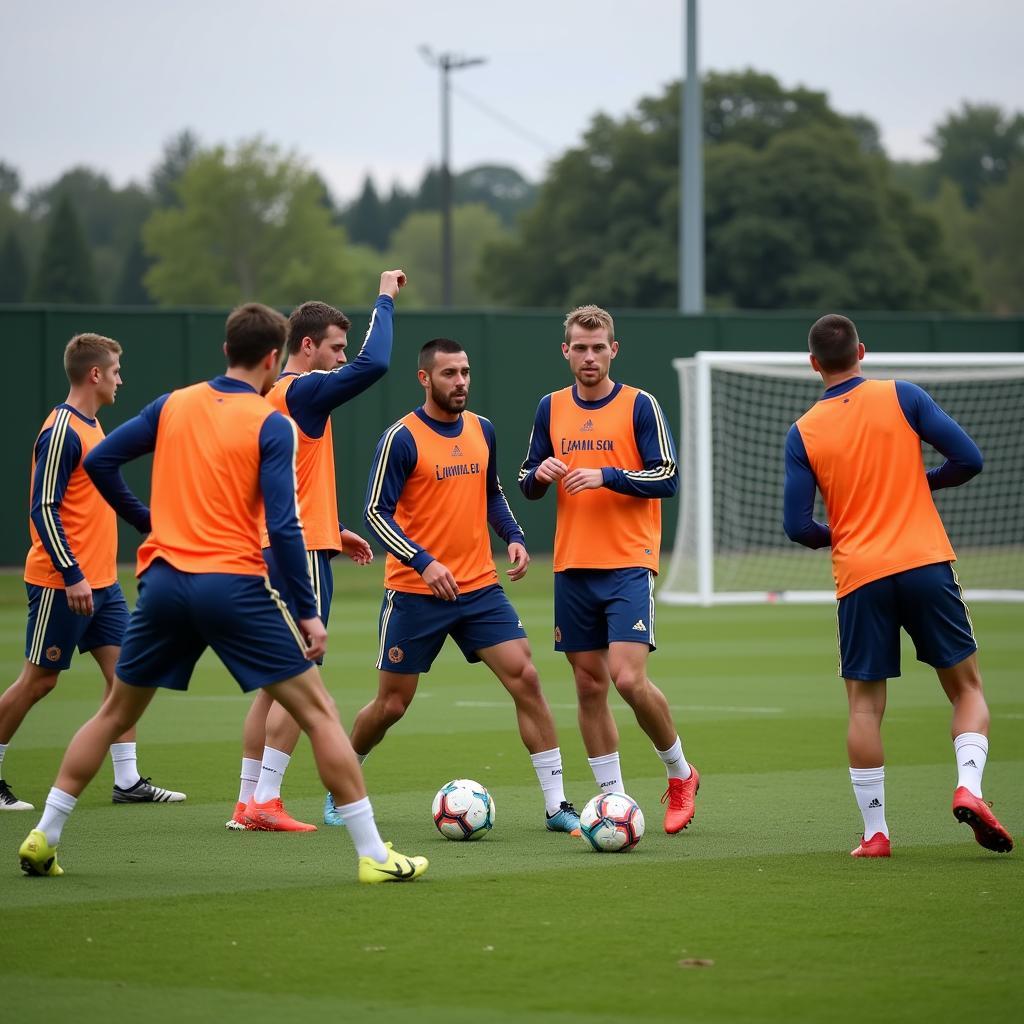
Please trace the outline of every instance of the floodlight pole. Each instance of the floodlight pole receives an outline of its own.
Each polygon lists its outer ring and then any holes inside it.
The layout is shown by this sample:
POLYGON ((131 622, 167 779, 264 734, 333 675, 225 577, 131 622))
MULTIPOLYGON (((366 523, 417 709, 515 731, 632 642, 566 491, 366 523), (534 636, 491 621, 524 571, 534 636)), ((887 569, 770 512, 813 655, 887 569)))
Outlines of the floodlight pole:
POLYGON ((685 47, 685 65, 681 89, 680 105, 679 264, 679 308, 682 313, 703 314, 705 285, 704 263, 703 160, 702 150, 703 136, 702 88, 698 60, 697 17, 697 0, 686 0, 686 14, 684 27, 685 47))
POLYGON ((441 146, 440 197, 442 226, 441 251, 442 287, 442 305, 449 308, 453 302, 453 243, 452 220, 452 188, 450 164, 451 125, 449 72, 486 63, 486 58, 466 58, 450 53, 434 54, 429 47, 421 46, 420 51, 426 60, 439 68, 441 75, 441 146))

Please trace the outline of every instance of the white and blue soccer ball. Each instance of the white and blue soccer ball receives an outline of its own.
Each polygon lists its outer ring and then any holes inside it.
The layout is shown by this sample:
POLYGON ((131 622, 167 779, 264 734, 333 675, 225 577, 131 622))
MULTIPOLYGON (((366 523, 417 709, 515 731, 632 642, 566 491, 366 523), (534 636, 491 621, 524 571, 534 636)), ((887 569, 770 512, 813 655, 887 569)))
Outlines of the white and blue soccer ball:
POLYGON ((440 789, 433 800, 432 813, 435 826, 445 838, 456 841, 475 840, 482 838, 493 826, 495 819, 495 803, 487 789, 475 780, 457 779, 448 783, 440 789))
POLYGON ((644 835, 645 827, 644 816, 638 804, 626 794, 616 793, 601 793, 591 799, 584 808, 580 816, 580 829, 584 839, 596 852, 626 852, 633 849, 644 835))

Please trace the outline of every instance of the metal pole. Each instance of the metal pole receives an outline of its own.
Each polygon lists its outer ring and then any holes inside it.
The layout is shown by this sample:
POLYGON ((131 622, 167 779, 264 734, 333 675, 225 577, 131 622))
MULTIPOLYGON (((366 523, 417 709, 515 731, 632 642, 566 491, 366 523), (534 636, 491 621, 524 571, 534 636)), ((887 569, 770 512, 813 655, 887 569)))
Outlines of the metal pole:
POLYGON ((449 74, 451 66, 451 58, 446 54, 441 57, 439 63, 441 74, 441 135, 442 147, 440 181, 440 194, 442 229, 442 250, 441 254, 442 286, 441 302, 444 307, 450 307, 453 302, 453 257, 452 234, 452 197, 450 165, 450 87, 449 74))
POLYGON ((684 30, 686 60, 680 106, 680 188, 679 259, 679 309, 685 313, 698 314, 704 312, 704 240, 702 143, 703 139, 702 90, 698 59, 697 20, 697 0, 686 0, 686 16, 684 30))

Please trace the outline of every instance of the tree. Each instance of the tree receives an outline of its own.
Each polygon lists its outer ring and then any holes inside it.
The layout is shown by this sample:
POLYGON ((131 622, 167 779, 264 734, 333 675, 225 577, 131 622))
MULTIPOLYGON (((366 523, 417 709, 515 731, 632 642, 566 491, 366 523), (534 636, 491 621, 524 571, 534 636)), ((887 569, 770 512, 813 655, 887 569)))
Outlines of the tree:
POLYGON ((965 204, 972 209, 980 204, 985 188, 1005 182, 1014 162, 1024 160, 1024 114, 1018 112, 1011 116, 995 105, 964 103, 960 111, 952 113, 936 127, 929 141, 937 150, 936 169, 939 177, 949 178, 960 187, 965 204))
MULTIPOLYGON (((848 119, 830 109, 823 94, 801 88, 785 91, 771 76, 750 72, 708 75, 704 100, 706 276, 710 304, 757 308, 844 306, 848 308, 970 308, 976 301, 968 270, 949 252, 937 221, 890 181, 885 161, 873 148, 866 118, 848 119)), ((484 257, 485 270, 497 297, 522 305, 560 305, 591 301, 623 306, 674 306, 677 295, 678 143, 679 87, 673 84, 660 96, 641 99, 635 112, 618 121, 601 114, 594 118, 582 144, 554 162, 534 207, 522 218, 520 237, 492 245, 484 257)))
POLYGON ((146 255, 141 237, 139 235, 129 249, 124 261, 118 281, 113 294, 113 301, 120 305, 152 305, 153 301, 144 284, 144 279, 152 264, 146 255))
POLYGON ((185 129, 166 141, 163 148, 161 159, 153 169, 150 176, 150 189, 158 206, 167 207, 179 205, 177 190, 179 182, 191 163, 200 152, 201 146, 198 136, 189 129, 185 129))
POLYGON ((28 286, 28 268, 23 249, 16 233, 12 230, 8 233, 0 250, 0 302, 17 303, 24 301, 28 286))
MULTIPOLYGON (((409 277, 409 283, 403 291, 403 307, 440 306, 442 297, 440 265, 441 217, 438 211, 422 211, 411 214, 393 235, 391 263, 404 269, 409 277)), ((498 215, 482 204, 468 204, 455 207, 453 213, 454 258, 453 263, 454 300, 456 305, 467 306, 484 304, 488 294, 476 280, 482 248, 505 235, 498 215)))
POLYGON ((359 197, 346 211, 342 218, 342 222, 353 242, 368 245, 382 251, 387 247, 392 227, 387 221, 384 208, 381 202, 372 178, 367 174, 359 197))
POLYGON ((324 204, 322 183, 299 158, 257 139, 242 142, 233 152, 221 147, 202 152, 193 159, 177 187, 181 206, 154 211, 142 230, 146 252, 155 262, 144 279, 148 290, 160 304, 194 303, 224 305, 255 299, 274 305, 291 305, 315 295, 327 299, 347 296, 365 277, 366 255, 348 244, 344 230, 332 223, 332 213, 324 204))
POLYGON ((456 175, 453 189, 455 202, 459 204, 482 203, 495 213, 506 227, 512 227, 520 214, 531 206, 536 197, 537 187, 527 180, 518 170, 510 166, 489 164, 472 167, 456 175))
POLYGON ((974 232, 980 255, 982 284, 991 308, 1000 313, 1024 312, 1024 225, 1024 160, 1013 167, 1004 183, 987 189, 977 210, 974 232))
POLYGON ((64 194, 59 200, 49 220, 49 225, 30 293, 31 299, 39 302, 95 304, 99 299, 90 253, 71 198, 64 194))

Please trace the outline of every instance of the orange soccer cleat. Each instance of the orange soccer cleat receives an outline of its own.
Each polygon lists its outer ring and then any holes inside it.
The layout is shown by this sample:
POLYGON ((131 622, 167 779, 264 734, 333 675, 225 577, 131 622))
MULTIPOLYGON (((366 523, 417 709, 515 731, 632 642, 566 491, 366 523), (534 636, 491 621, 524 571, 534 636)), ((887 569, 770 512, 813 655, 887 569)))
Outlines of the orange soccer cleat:
POLYGON ((960 822, 969 824, 973 830, 977 843, 986 849, 999 853, 1009 853, 1013 848, 1013 841, 1012 837, 990 810, 991 804, 974 795, 965 787, 958 787, 955 792, 952 807, 953 815, 960 822))
POLYGON ((285 810, 281 798, 277 798, 260 804, 251 799, 243 811, 243 822, 247 829, 257 831, 310 832, 318 830, 315 825, 298 821, 290 816, 285 810))
POLYGON ((234 831, 242 831, 247 829, 247 827, 244 816, 246 804, 240 801, 236 803, 232 817, 225 823, 225 828, 234 831))
POLYGON ((667 834, 675 834, 686 828, 693 819, 695 811, 695 796, 700 784, 700 777, 696 767, 691 764, 691 774, 689 779, 684 780, 673 778, 668 778, 668 787, 662 798, 662 803, 668 803, 663 824, 667 834))
POLYGON ((852 851, 850 855, 855 858, 891 858, 891 847, 889 837, 878 831, 869 840, 863 837, 859 846, 852 851))

